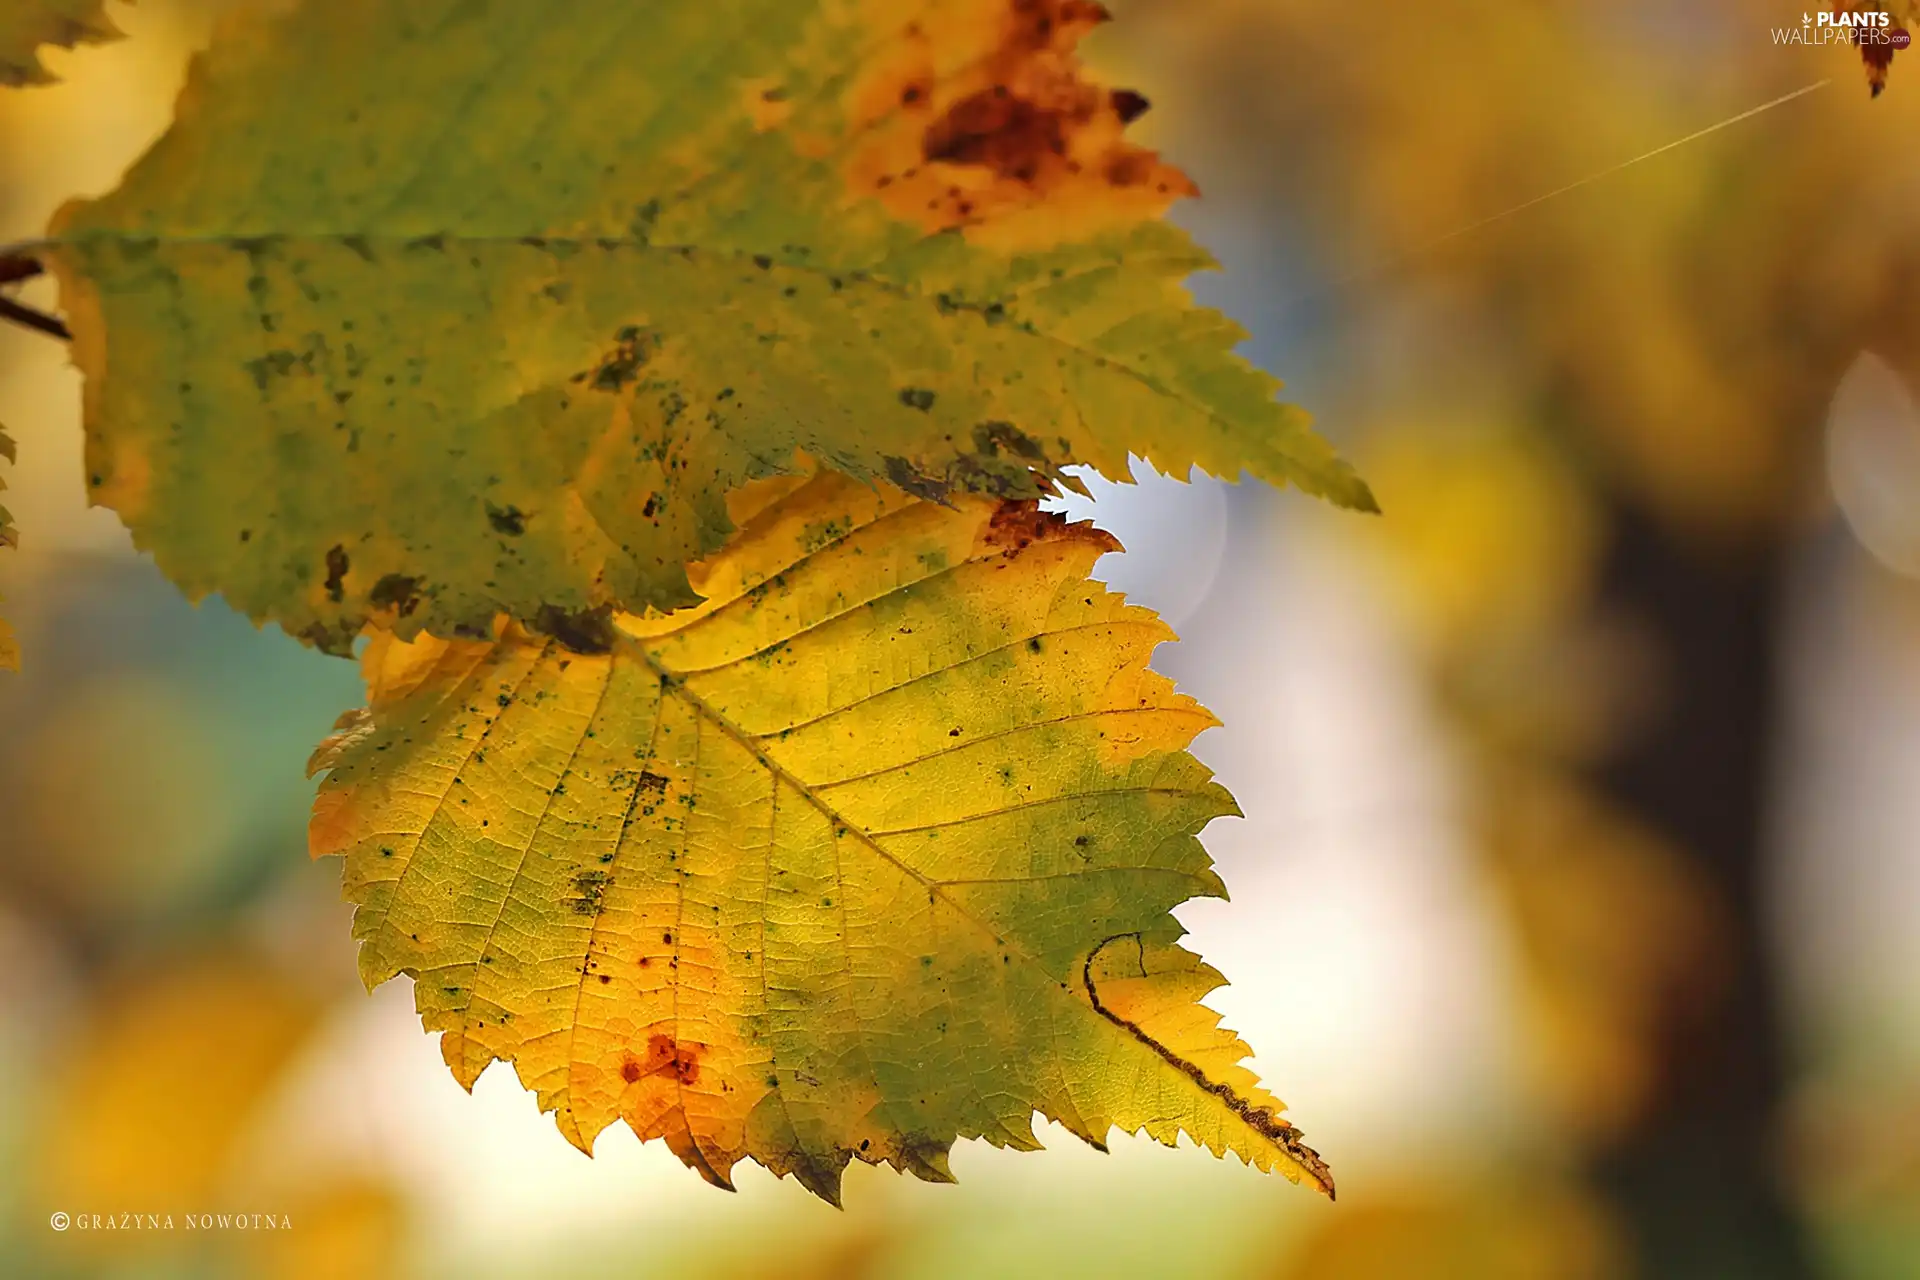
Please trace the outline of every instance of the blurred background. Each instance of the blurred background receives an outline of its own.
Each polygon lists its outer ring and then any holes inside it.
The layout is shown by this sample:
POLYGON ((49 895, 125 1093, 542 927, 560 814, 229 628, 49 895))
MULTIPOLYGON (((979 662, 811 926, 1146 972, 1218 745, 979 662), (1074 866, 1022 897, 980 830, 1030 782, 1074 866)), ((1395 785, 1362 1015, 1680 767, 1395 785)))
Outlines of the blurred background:
MULTIPOLYGON (((1183 633, 1155 661, 1226 720, 1196 744, 1247 811, 1207 837, 1236 901, 1183 908, 1198 949, 1235 980, 1209 1001, 1258 1049, 1257 1067, 1341 1178, 1338 1206, 1198 1152, 1121 1139, 1102 1157, 1053 1128, 1044 1154, 958 1148, 954 1188, 855 1167, 842 1214, 744 1165, 737 1197, 720 1194, 621 1127, 583 1159, 501 1067, 463 1095, 418 1027, 404 983, 360 989, 334 866, 304 857, 305 754, 360 692, 355 669, 174 591, 82 491, 77 378, 56 341, 0 326, 0 418, 19 442, 6 500, 23 535, 0 574, 26 667, 0 679, 0 1274, 30 1276, 753 1276, 1702 1277, 1920 1277, 1920 278, 1920 53, 1901 56, 1876 100, 1852 51, 1776 44, 1802 11, 1765 0, 1464 0, 1372 11, 1324 0, 1132 0, 1088 51, 1109 78, 1144 91, 1156 109, 1137 127, 1187 166, 1207 195, 1177 212, 1226 266, 1195 289, 1253 331, 1247 346, 1371 478, 1387 514, 1364 519, 1282 492, 1152 476, 1072 505, 1138 547, 1100 570, 1183 633), (292 1230, 49 1230, 50 1213, 129 1210, 284 1214, 292 1230), (1825 79, 1827 86, 1624 169, 1620 163, 1825 79)), ((187 57, 220 6, 203 0, 110 4, 129 41, 45 59, 62 84, 0 95, 0 243, 32 238, 64 198, 102 192, 165 126, 187 57)))

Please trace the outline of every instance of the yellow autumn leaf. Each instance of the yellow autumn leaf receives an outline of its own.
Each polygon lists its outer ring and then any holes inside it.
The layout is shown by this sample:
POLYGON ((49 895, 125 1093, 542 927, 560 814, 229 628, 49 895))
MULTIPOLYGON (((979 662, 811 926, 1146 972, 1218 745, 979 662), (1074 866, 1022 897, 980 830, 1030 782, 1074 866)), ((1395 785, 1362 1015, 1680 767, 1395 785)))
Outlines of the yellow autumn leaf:
POLYGON ((105 14, 103 0, 0 0, 0 85, 17 86, 49 83, 54 79, 39 62, 38 49, 45 44, 71 48, 83 43, 99 43, 119 37, 121 33, 105 14))
POLYGON ((1245 332, 1190 301, 1181 281, 1214 261, 1160 216, 1192 183, 1123 133, 1146 100, 1089 79, 1075 50, 1107 13, 1089 0, 817 0, 450 5, 442 0, 311 0, 285 16, 237 21, 194 68, 174 127, 107 198, 67 208, 38 252, 59 265, 85 391, 90 495, 117 510, 172 580, 337 651, 372 617, 404 634, 485 636, 494 614, 692 605, 685 565, 726 542, 725 493, 749 480, 792 471, 794 452, 934 498, 953 490, 1031 498, 1078 462, 1125 480, 1132 453, 1173 474, 1254 475, 1367 507, 1367 489, 1233 348, 1245 332))
POLYGON ((1114 1125, 1172 1143, 1183 1130, 1204 1147, 1333 1191, 1331 1177, 1241 1062, 1249 1050, 1197 1002, 1222 979, 1180 946, 1171 907, 1223 891, 1196 834, 1234 803, 1184 747, 1213 718, 1146 665, 1168 628, 1086 577, 1112 539, 1021 502, 956 497, 949 506, 828 474, 763 482, 735 503, 742 534, 691 575, 706 603, 668 617, 577 618, 545 638, 503 621, 491 642, 374 636, 364 658, 371 701, 318 750, 312 852, 342 855, 367 984, 413 975, 417 1007, 457 1078, 469 1087, 493 1059, 508 1061, 582 1150, 619 1118, 720 1185, 748 1157, 832 1200, 852 1157, 943 1181, 957 1136, 1031 1149, 1036 1110, 1098 1146, 1114 1125))

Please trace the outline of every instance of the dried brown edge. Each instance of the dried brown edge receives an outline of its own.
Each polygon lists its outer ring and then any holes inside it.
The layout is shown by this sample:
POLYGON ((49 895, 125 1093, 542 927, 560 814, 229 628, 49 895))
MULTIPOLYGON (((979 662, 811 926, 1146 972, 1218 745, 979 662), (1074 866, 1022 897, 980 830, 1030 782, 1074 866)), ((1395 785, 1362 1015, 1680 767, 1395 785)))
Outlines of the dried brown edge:
POLYGON ((1303 1143, 1299 1129, 1275 1116, 1270 1108, 1253 1105, 1225 1085, 1211 1080, 1201 1068, 1178 1055, 1135 1023, 1111 1011, 1100 1000, 1092 975, 1093 962, 1107 946, 1126 937, 1141 941, 1139 932, 1129 932, 1106 938, 1089 952, 1083 964, 1082 978, 1087 997, 1094 1011, 1139 1041, 1205 1091, 1217 1097, 1242 1120, 1285 1152, 1318 1186, 1332 1202, 1337 1198, 1333 1174, 1318 1152, 1303 1143))

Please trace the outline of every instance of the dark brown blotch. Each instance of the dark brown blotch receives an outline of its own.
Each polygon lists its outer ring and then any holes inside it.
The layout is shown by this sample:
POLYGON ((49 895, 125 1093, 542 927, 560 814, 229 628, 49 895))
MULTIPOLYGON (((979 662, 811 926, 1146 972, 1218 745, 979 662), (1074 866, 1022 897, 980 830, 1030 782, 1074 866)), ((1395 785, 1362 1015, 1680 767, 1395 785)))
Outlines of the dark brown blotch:
POLYGON ((993 456, 1008 454, 1033 462, 1045 461, 1045 451, 1039 443, 1010 423, 996 420, 978 423, 972 432, 976 446, 980 452, 993 456))
POLYGON ((527 516, 515 506, 497 507, 489 501, 486 506, 488 521, 493 530, 502 536, 519 537, 525 533, 527 516))
POLYGON ((568 611, 549 603, 541 606, 534 621, 534 630, 551 637, 573 652, 588 655, 610 654, 616 632, 611 619, 611 606, 605 605, 593 609, 568 611))
POLYGON ((325 564, 327 575, 324 586, 328 599, 335 603, 341 603, 344 598, 344 579, 350 571, 350 560, 343 545, 337 544, 328 550, 325 556, 325 564))
POLYGON ((586 382, 593 390, 617 393, 638 380, 640 372, 651 358, 653 340, 649 334, 636 326, 625 326, 616 333, 614 349, 589 373, 574 376, 574 382, 586 382))
POLYGON ((1115 113, 1123 124, 1130 124, 1146 113, 1151 107, 1151 101, 1137 91, 1126 89, 1112 91, 1110 101, 1115 113))
POLYGON ((578 896, 571 901, 575 914, 596 915, 603 909, 605 893, 611 878, 607 872, 595 870, 579 872, 573 879, 573 886, 578 896))
POLYGON ((699 1059, 706 1046, 693 1042, 678 1042, 663 1033, 649 1036, 646 1058, 642 1059, 630 1053, 625 1056, 621 1068, 621 1077, 629 1084, 636 1083, 644 1077, 660 1074, 670 1075, 683 1086, 698 1082, 700 1075, 699 1059))
POLYGON ((884 459, 887 479, 897 487, 914 496, 930 501, 945 503, 952 489, 951 484, 925 473, 904 457, 890 456, 884 459))
POLYGON ((393 610, 401 617, 411 616, 420 605, 419 578, 391 572, 383 577, 375 584, 368 598, 376 608, 393 610))

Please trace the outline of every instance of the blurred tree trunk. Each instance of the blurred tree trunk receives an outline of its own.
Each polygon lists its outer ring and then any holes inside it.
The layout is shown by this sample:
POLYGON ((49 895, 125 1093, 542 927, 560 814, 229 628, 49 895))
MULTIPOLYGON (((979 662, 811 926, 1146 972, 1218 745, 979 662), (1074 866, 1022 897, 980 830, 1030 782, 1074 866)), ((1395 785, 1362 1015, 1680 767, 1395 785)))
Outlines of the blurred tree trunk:
POLYGON ((1625 616, 1647 630, 1663 658, 1663 715, 1600 765, 1591 781, 1598 791, 1678 846, 1719 900, 1729 968, 1724 982, 1662 1012, 1654 1096, 1634 1126, 1590 1160, 1591 1175, 1616 1206, 1646 1276, 1782 1278, 1816 1275, 1810 1249, 1783 1187, 1780 1143, 1787 1065, 1777 988, 1763 914, 1763 849, 1779 684, 1777 635, 1785 548, 1771 537, 1716 551, 1677 538, 1630 499, 1614 495, 1614 537, 1597 602, 1609 616, 1625 616))

